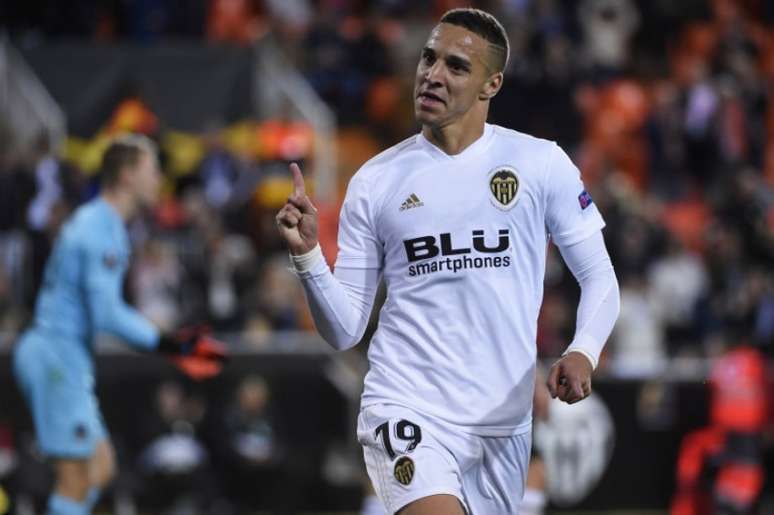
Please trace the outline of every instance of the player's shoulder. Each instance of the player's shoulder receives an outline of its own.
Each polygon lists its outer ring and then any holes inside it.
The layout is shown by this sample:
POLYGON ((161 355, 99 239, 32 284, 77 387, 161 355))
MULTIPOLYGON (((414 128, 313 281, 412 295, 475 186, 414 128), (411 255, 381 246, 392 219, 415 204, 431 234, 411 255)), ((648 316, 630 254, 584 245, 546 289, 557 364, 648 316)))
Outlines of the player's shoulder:
POLYGON ((383 179, 389 176, 391 171, 399 170, 402 165, 415 160, 421 156, 421 149, 417 141, 417 135, 413 135, 381 152, 373 157, 361 166, 359 170, 353 176, 352 181, 361 181, 367 183, 372 183, 383 179))
POLYGON ((103 203, 99 198, 95 198, 79 206, 73 213, 70 219, 71 224, 77 227, 100 225, 106 222, 103 203))
POLYGON ((499 126, 495 126, 495 146, 493 151, 505 159, 514 159, 522 165, 519 169, 524 171, 531 170, 539 177, 544 178, 541 182, 545 185, 546 181, 556 176, 573 176, 578 173, 577 168, 566 153, 556 141, 542 138, 499 126))
POLYGON ((506 146, 510 151, 517 150, 546 153, 549 156, 557 146, 556 142, 551 140, 538 137, 512 129, 492 124, 494 135, 495 144, 501 146, 506 146))
POLYGON ((96 245, 105 240, 101 237, 111 226, 111 219, 110 214, 107 210, 104 201, 97 198, 82 205, 75 210, 66 223, 62 233, 63 237, 75 242, 91 247, 96 245))

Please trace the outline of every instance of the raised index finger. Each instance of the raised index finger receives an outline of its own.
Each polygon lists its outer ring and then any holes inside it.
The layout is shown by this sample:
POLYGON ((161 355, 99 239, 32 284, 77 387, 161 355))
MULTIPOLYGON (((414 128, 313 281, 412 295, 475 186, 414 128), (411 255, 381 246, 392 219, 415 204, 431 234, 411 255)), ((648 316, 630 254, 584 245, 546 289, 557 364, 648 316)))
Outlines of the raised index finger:
POLYGON ((301 196, 305 196, 305 185, 302 173, 300 167, 295 163, 290 163, 290 170, 293 176, 294 190, 294 195, 301 196))

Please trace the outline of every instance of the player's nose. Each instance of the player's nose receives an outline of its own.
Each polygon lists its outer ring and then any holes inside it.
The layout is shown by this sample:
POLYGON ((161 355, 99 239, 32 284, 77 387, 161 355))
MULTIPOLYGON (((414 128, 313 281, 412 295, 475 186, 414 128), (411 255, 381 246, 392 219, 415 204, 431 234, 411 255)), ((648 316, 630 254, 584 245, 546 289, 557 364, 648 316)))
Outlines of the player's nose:
POLYGON ((424 77, 426 81, 433 85, 439 85, 443 83, 443 66, 442 61, 438 60, 426 69, 424 77))

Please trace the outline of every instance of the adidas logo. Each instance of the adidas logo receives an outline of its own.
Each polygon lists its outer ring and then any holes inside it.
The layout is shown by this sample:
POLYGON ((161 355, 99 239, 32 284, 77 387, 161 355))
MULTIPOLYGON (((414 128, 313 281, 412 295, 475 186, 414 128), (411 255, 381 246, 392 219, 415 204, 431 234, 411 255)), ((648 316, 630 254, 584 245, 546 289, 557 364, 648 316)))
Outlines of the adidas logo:
POLYGON ((399 210, 402 211, 413 208, 424 206, 424 203, 418 198, 416 194, 412 193, 401 205, 399 210))

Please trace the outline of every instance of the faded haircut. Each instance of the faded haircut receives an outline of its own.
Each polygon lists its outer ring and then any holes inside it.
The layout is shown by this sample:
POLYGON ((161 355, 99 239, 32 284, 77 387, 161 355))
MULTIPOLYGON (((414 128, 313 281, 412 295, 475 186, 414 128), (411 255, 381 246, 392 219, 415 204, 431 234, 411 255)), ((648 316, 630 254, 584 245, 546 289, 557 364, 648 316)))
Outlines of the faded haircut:
POLYGON ((496 71, 502 72, 505 68, 509 57, 510 48, 506 31, 500 22, 492 15, 482 10, 471 8, 458 8, 447 11, 442 17, 440 22, 462 27, 478 35, 490 43, 492 58, 492 63, 496 71))

